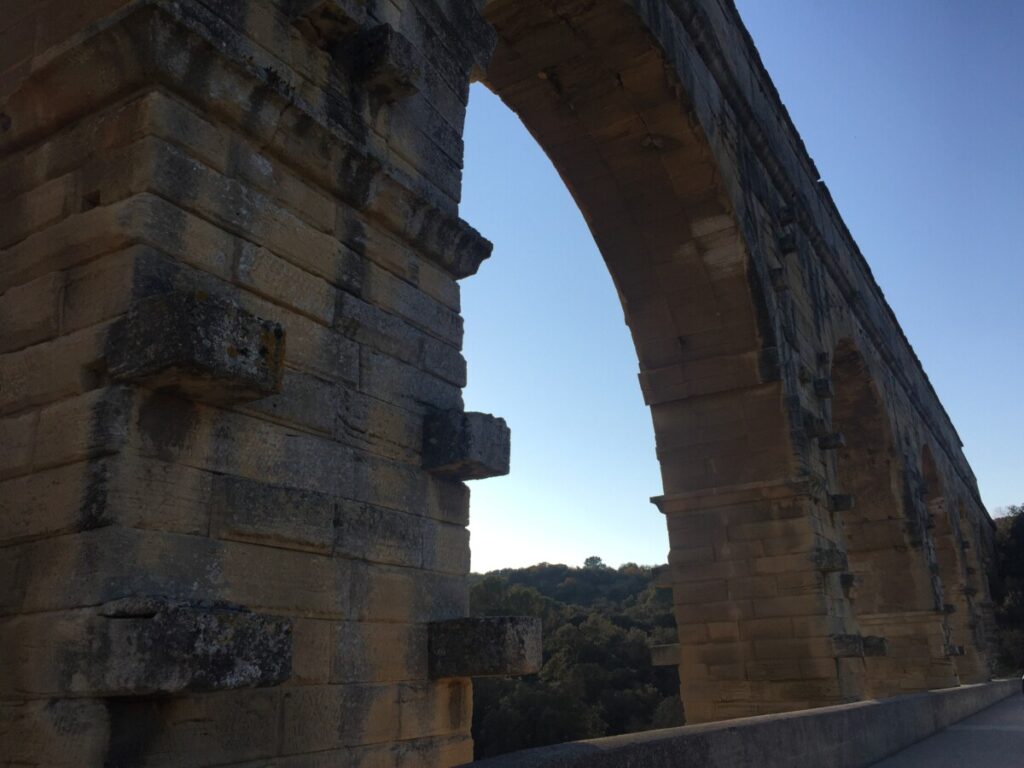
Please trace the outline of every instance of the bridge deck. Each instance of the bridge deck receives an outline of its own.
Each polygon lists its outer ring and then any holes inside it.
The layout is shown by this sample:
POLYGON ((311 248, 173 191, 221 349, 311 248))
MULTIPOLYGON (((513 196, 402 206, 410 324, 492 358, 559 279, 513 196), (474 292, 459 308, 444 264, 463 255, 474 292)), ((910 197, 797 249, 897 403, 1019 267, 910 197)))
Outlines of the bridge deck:
POLYGON ((1012 696, 876 764, 875 768, 960 768, 967 766, 982 768, 994 767, 1005 768, 1018 768, 1024 765, 1024 696, 1012 696))

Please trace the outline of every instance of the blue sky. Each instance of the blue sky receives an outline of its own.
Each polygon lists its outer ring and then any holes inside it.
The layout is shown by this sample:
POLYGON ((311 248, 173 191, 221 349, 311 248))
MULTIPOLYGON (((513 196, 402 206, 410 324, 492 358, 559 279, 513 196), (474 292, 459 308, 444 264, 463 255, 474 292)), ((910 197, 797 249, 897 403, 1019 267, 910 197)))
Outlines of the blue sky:
MULTIPOLYGON (((1024 4, 1013 0, 858 0, 739 0, 738 7, 784 102, 855 238, 958 430, 990 511, 1024 500, 1024 52, 1024 4)), ((478 84, 471 93, 461 214, 495 244, 493 257, 462 286, 469 379, 466 408, 504 415, 513 430, 511 476, 472 483, 471 533, 474 571, 546 561, 579 564, 591 554, 612 564, 664 562, 668 546, 663 518, 647 500, 661 491, 650 418, 638 388, 636 358, 610 278, 576 206, 546 158, 512 113, 478 84)))

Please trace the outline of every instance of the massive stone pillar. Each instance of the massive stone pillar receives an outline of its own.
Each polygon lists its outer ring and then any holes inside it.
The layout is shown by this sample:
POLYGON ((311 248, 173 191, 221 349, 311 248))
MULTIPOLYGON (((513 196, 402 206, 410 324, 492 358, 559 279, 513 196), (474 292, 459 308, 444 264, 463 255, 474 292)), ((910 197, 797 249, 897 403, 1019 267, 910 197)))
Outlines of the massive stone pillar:
POLYGON ((950 633, 950 648, 959 678, 962 682, 971 683, 987 680, 991 674, 987 660, 987 645, 983 625, 984 620, 976 568, 969 566, 972 547, 962 527, 964 514, 961 506, 951 502, 947 496, 932 454, 926 445, 923 453, 920 492, 917 496, 924 508, 925 521, 933 547, 935 567, 942 589, 942 611, 946 615, 950 633))
POLYGON ((222 765, 316 752, 318 761, 440 766, 470 760, 471 675, 531 671, 538 663, 535 625, 512 622, 457 626, 463 643, 450 641, 445 622, 468 614, 468 489, 462 481, 508 471, 508 430, 500 419, 461 413, 465 380, 458 280, 474 271, 491 246, 457 216, 462 123, 470 71, 487 58, 493 35, 476 16, 388 2, 58 0, 11 5, 0 21, 0 197, 0 445, 0 754, 19 765, 222 765), (468 637, 492 654, 479 660, 468 637))
POLYGON ((850 562, 851 578, 850 594, 859 624, 878 653, 867 657, 867 691, 873 698, 958 684, 957 670, 952 660, 948 626, 942 607, 941 588, 936 581, 924 521, 917 513, 906 471, 896 453, 888 418, 867 364, 852 341, 843 339, 834 353, 831 370, 833 388, 832 421, 845 437, 835 459, 838 483, 851 498, 850 508, 839 515, 850 562))

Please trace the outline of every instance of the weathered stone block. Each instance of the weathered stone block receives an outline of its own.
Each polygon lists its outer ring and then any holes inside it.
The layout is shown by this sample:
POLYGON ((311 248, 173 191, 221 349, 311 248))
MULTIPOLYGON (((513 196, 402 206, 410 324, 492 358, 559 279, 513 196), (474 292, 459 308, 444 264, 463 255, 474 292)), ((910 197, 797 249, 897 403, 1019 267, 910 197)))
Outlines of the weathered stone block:
POLYGON ((226 539, 274 544, 285 547, 328 553, 332 550, 334 538, 334 502, 328 495, 311 491, 284 487, 226 475, 217 475, 212 484, 212 499, 211 534, 226 539))
POLYGON ((814 392, 817 397, 823 399, 830 399, 834 396, 834 392, 831 378, 817 378, 813 384, 814 392))
POLYGON ((828 500, 830 511, 849 511, 853 509, 855 505, 855 496, 848 494, 831 494, 828 500))
POLYGON ((290 677, 292 652, 292 627, 289 619, 267 616, 224 604, 189 604, 149 598, 128 598, 103 606, 102 611, 110 652, 97 659, 91 659, 85 674, 103 670, 104 678, 95 682, 120 695, 139 695, 188 691, 206 691, 279 685, 290 677))
POLYGON ((823 450, 835 450, 845 446, 846 442, 844 435, 841 433, 831 433, 823 435, 818 438, 818 446, 823 450))
POLYGON ((108 712, 104 702, 93 699, 47 699, 49 700, 5 701, 0 704, 0 742, 3 746, 4 765, 44 766, 51 768, 78 768, 89 765, 102 765, 107 757, 110 729, 108 712))
POLYGON ((109 602, 99 608, 58 615, 32 615, 13 620, 4 625, 2 648, 10 662, 0 675, 0 689, 28 692, 38 695, 138 696, 270 686, 284 682, 291 675, 292 627, 289 619, 261 615, 231 604, 177 601, 159 597, 132 597, 109 602))
POLYGON ((888 643, 886 637, 874 636, 863 636, 863 648, 865 656, 886 656, 888 652, 888 643))
POLYGON ((486 617, 482 618, 467 618, 431 623, 429 629, 429 665, 431 678, 460 677, 475 677, 534 674, 539 671, 542 661, 541 638, 541 624, 539 619, 528 617, 486 617))
POLYGON ((818 547, 812 554, 812 561, 819 570, 825 573, 847 571, 849 566, 847 554, 837 547, 818 547))
POLYGON ((333 626, 330 667, 330 679, 331 683, 382 682, 422 679, 427 678, 427 626, 423 624, 356 622, 341 622, 333 626))
POLYGON ((388 24, 382 24, 361 35, 357 42, 353 71, 355 78, 376 98, 385 102, 393 102, 411 96, 419 90, 423 75, 424 65, 418 53, 410 41, 388 24))
POLYGON ((6 352, 47 339, 58 333, 60 319, 59 304, 65 281, 64 273, 49 273, 29 283, 11 288, 0 295, 0 328, 4 329, 0 342, 0 352, 6 352))
POLYGON ((436 413, 427 417, 424 426, 423 467, 436 475, 463 480, 484 478, 504 475, 509 472, 510 441, 510 431, 504 420, 488 414, 470 412, 449 411, 436 413))
POLYGON ((848 634, 832 635, 831 639, 835 657, 839 658, 858 657, 864 656, 864 646, 863 639, 860 635, 848 634))
POLYGON ((293 0, 291 4, 291 16, 296 27, 318 47, 324 47, 338 42, 356 32, 366 19, 366 9, 365 0, 293 0))
POLYGON ((108 340, 108 370, 114 381, 140 383, 154 389, 174 389, 193 399, 214 402, 233 402, 257 399, 280 391, 284 356, 285 334, 280 325, 254 316, 227 300, 197 292, 164 294, 139 301, 111 330, 108 340))
POLYGON ((375 562, 404 566, 419 567, 422 563, 425 519, 416 515, 372 505, 352 502, 338 504, 336 516, 335 554, 375 562))

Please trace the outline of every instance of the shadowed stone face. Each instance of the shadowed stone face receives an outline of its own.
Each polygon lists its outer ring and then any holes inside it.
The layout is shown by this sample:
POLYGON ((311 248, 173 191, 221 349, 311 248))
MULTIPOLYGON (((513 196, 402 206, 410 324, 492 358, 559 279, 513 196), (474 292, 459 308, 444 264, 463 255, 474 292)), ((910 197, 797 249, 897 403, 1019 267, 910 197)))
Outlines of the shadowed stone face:
POLYGON ((988 676, 992 529, 956 433, 805 151, 732 5, 725 0, 491 0, 66 1, 17 4, 0 24, 0 446, 0 657, 0 732, 0 751, 27 765, 369 764, 451 766, 471 760, 472 676, 533 673, 541 661, 537 622, 518 618, 469 619, 469 481, 509 472, 510 432, 502 418, 464 411, 460 286, 491 254, 491 243, 458 216, 468 82, 480 78, 522 119, 572 191, 614 280, 636 348, 641 391, 651 410, 664 489, 654 501, 666 519, 678 641, 654 649, 657 663, 677 665, 689 723, 787 711, 981 680, 988 676))

